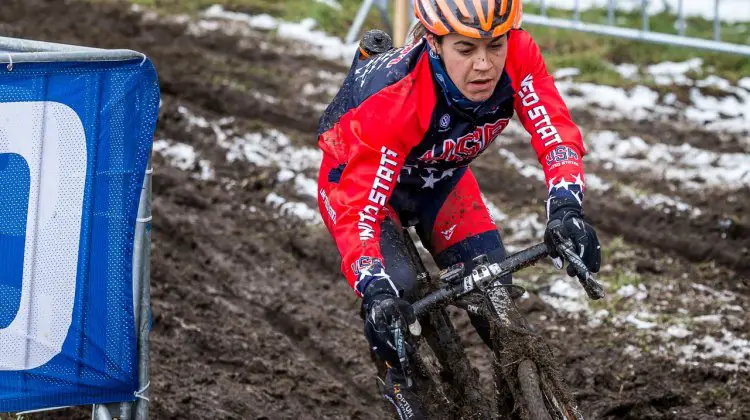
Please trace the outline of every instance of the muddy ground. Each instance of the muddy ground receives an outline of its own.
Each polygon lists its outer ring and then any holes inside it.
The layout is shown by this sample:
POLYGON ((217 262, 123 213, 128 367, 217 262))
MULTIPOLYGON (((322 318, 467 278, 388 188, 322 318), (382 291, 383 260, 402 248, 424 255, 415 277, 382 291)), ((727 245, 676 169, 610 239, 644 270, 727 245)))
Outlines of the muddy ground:
MULTIPOLYGON (((289 136, 294 145, 314 147, 319 108, 299 100, 305 84, 324 84, 321 74, 343 72, 345 66, 308 55, 304 48, 260 32, 234 36, 213 32, 191 36, 184 21, 135 13, 127 4, 106 4, 69 0, 3 0, 0 6, 0 31, 3 35, 108 48, 129 48, 147 53, 155 63, 161 82, 163 102, 156 137, 192 145, 212 165, 215 175, 203 181, 195 175, 201 168, 176 169, 155 153, 152 285, 154 324, 152 335, 152 418, 157 419, 307 419, 330 418, 380 419, 388 417, 374 387, 375 378, 358 316, 358 303, 338 271, 339 259, 335 246, 321 225, 310 225, 292 217, 282 217, 266 203, 269 193, 287 188, 279 184, 276 167, 256 165, 244 160, 228 161, 213 129, 190 121, 183 109, 212 121, 224 119, 225 129, 240 133, 276 128, 289 136)), ((524 310, 554 348, 587 419, 750 419, 750 380, 747 373, 719 368, 710 361, 685 365, 672 356, 649 350, 659 346, 658 339, 623 325, 593 327, 550 306, 536 296, 543 286, 522 303, 524 310), (641 348, 638 357, 624 353, 625 345, 641 348)), ((588 216, 599 229, 605 247, 616 238, 624 238, 628 252, 610 252, 610 265, 627 267, 645 282, 672 281, 671 295, 661 295, 665 312, 676 310, 670 299, 697 282, 736 294, 735 304, 745 308, 750 300, 750 248, 749 190, 713 191, 686 198, 704 211, 699 218, 650 209, 594 192, 587 195, 588 216)), ((525 178, 492 152, 478 161, 475 168, 487 197, 506 213, 541 212, 545 186, 525 178)), ((714 138, 707 133, 619 120, 617 130, 645 133, 648 140, 714 138)), ((479 342, 463 319, 457 319, 486 382, 488 371, 479 342)), ((583 126, 599 127, 604 124, 584 112, 576 112, 576 121, 583 126)), ((88 418, 83 410, 70 410, 45 417, 88 418)), ((696 305, 695 316, 722 312, 722 307, 696 305)), ((748 316, 742 312, 734 329, 746 330, 748 316)), ((661 184, 640 180, 658 193, 661 184)), ((615 301, 607 308, 614 312, 622 302, 615 301)))

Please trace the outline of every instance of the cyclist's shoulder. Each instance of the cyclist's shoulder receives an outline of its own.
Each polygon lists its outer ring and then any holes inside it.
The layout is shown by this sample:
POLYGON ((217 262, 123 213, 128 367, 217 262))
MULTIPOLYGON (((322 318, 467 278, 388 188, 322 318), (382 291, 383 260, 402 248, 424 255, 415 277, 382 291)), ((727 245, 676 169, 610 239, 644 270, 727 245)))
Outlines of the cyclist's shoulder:
POLYGON ((540 51, 538 46, 532 36, 526 31, 520 28, 518 29, 513 29, 509 32, 508 43, 508 56, 507 60, 509 64, 522 63, 531 59, 536 59, 540 57, 540 51))
MULTIPOLYGON (((425 43, 423 39, 401 48, 393 49, 364 60, 355 60, 341 88, 320 119, 319 134, 323 133, 335 125, 343 115, 353 109, 361 107, 368 99, 383 93, 389 88, 403 81, 417 76, 417 68, 421 60, 427 60, 425 43)), ((404 89, 397 91, 395 96, 390 94, 386 101, 370 101, 371 106, 381 107, 385 104, 394 104, 403 102, 404 98, 413 87, 413 84, 403 84, 404 89)), ((432 83, 431 75, 428 82, 432 83)), ((423 74, 421 78, 429 77, 423 74)))
POLYGON ((359 103, 412 75, 420 60, 428 58, 423 56, 426 52, 426 42, 422 39, 400 48, 395 48, 362 61, 355 64, 350 71, 349 77, 352 84, 351 94, 354 95, 354 101, 359 103))

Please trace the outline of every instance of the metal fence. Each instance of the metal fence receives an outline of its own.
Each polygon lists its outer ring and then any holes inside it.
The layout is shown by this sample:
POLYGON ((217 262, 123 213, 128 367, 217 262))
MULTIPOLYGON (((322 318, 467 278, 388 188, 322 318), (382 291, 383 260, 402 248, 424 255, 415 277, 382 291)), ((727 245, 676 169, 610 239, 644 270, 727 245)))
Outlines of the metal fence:
MULTIPOLYGON (((132 281, 133 293, 133 305, 137 346, 139 391, 135 394, 135 401, 130 401, 103 405, 97 404, 92 407, 92 420, 111 420, 115 418, 122 420, 147 420, 149 416, 150 373, 149 368, 149 335, 151 326, 150 275, 151 241, 152 166, 149 160, 141 189, 134 240, 132 281)), ((29 40, 0 37, 0 64, 11 71, 14 64, 35 62, 96 61, 121 61, 147 58, 141 53, 130 50, 108 50, 29 40)), ((58 407, 49 409, 34 410, 16 413, 20 416, 33 413, 58 409, 68 407, 58 407)))
MULTIPOLYGON (((649 6, 653 3, 663 3, 667 0, 602 0, 594 1, 590 0, 586 2, 607 9, 607 23, 595 23, 583 21, 581 0, 567 0, 573 3, 571 18, 558 18, 549 16, 549 12, 557 3, 553 0, 527 0, 527 4, 538 5, 540 14, 523 13, 523 23, 592 33, 628 39, 708 50, 750 56, 750 45, 725 42, 721 40, 721 17, 719 12, 722 1, 733 1, 731 0, 701 0, 701 4, 713 1, 713 11, 711 19, 713 23, 712 39, 705 39, 686 35, 687 26, 685 12, 686 0, 676 0, 675 28, 677 33, 673 34, 653 31, 650 27, 649 6), (618 26, 616 22, 618 7, 625 3, 635 4, 641 15, 641 27, 637 29, 618 26)), ((346 37, 347 43, 354 43, 371 8, 376 7, 390 32, 391 23, 388 17, 389 0, 364 0, 346 37)), ((409 16, 413 16, 413 2, 408 0, 409 16)), ((750 8, 750 0, 744 6, 750 8)))
MULTIPOLYGON (((713 24, 712 40, 686 36, 685 0, 676 0, 675 26, 678 34, 673 34, 651 31, 650 26, 650 16, 648 12, 649 6, 655 0, 640 0, 641 29, 617 27, 616 20, 618 0, 604 0, 600 2, 603 7, 606 2, 607 18, 606 24, 586 22, 581 19, 581 0, 574 0, 572 11, 573 17, 568 19, 550 17, 548 13, 552 2, 548 0, 532 0, 528 3, 538 5, 540 9, 540 14, 530 14, 524 13, 523 22, 531 24, 573 30, 636 40, 730 53, 740 54, 750 56, 750 45, 737 44, 721 41, 721 23, 719 11, 722 0, 703 0, 702 3, 713 2, 712 20, 713 24)), ((750 3, 745 6, 750 8, 750 3)), ((619 4, 624 3, 620 0, 619 4)))

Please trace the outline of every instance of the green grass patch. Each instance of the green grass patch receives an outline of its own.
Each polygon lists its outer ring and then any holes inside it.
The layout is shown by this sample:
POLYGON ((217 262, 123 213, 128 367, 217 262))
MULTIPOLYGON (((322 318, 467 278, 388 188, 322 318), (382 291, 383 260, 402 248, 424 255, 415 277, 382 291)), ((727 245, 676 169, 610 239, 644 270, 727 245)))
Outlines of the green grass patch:
MULTIPOLYGON (((611 64, 632 63, 641 67, 667 61, 683 61, 696 57, 701 57, 707 70, 734 82, 750 74, 750 60, 743 56, 644 42, 533 25, 529 24, 526 28, 533 36, 542 49, 551 71, 565 67, 575 67, 581 69, 581 75, 578 80, 626 86, 633 83, 623 79, 611 69, 611 64)), ((743 23, 730 24, 722 22, 722 40, 733 43, 750 44, 750 26, 743 23)), ((677 35, 676 16, 666 13, 661 13, 649 17, 649 27, 651 31, 677 35)), ((688 18, 685 34, 692 37, 713 39, 713 22, 698 18, 688 18)), ((619 27, 642 29, 642 16, 638 13, 617 12, 615 21, 619 27)), ((603 24, 607 23, 607 9, 602 8, 583 11, 580 18, 585 22, 603 24)), ((572 18, 574 12, 548 8, 549 17, 572 18)), ((538 5, 531 4, 524 7, 526 13, 540 14, 538 5)))
MULTIPOLYGON (((530 32, 542 49, 550 71, 567 67, 576 67, 582 72, 575 80, 628 88, 641 83, 658 89, 643 73, 644 66, 667 61, 683 61, 697 56, 703 58, 705 70, 734 82, 750 74, 750 60, 743 56, 628 40, 528 24, 525 28, 530 32), (612 69, 612 64, 631 63, 641 67, 641 80, 633 81, 625 79, 612 69)), ((289 0, 274 2, 263 0, 129 0, 129 2, 170 14, 183 13, 196 14, 214 4, 221 4, 228 10, 254 14, 266 13, 288 21, 298 21, 307 17, 315 19, 320 29, 330 34, 344 38, 361 4, 361 0, 338 0, 341 11, 313 0, 289 0)), ((722 22, 722 40, 745 44, 750 43, 750 25, 739 23, 730 24, 722 22)), ((675 14, 661 13, 649 17, 649 26, 652 31, 677 34, 675 14)), ((686 35, 708 39, 712 38, 713 22, 699 18, 687 18, 686 35)), ((616 22, 618 26, 640 29, 643 25, 640 13, 617 11, 616 22)), ((607 23, 607 10, 603 8, 585 10, 580 15, 584 22, 607 23)), ((376 28, 384 29, 379 13, 373 6, 365 24, 365 29, 376 28)), ((569 18, 573 16, 573 12, 557 9, 547 9, 550 17, 569 18)), ((539 5, 529 4, 523 9, 526 13, 540 14, 539 5)), ((692 74, 696 78, 703 78, 706 74, 692 74)), ((124 0, 88 0, 93 1, 128 1, 124 0)))

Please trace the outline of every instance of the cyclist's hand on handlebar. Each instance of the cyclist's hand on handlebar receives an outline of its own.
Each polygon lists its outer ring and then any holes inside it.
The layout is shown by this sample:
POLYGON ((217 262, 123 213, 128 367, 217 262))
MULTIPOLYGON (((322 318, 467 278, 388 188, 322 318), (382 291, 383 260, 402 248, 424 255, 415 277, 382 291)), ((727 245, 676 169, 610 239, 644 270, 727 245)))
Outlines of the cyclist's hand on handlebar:
MULTIPOLYGON (((377 278, 370 283, 364 293, 363 302, 366 317, 364 328, 366 337, 376 354, 392 366, 398 366, 400 362, 394 337, 394 325, 400 325, 402 334, 410 333, 418 336, 420 332, 419 324, 411 304, 398 296, 396 291, 392 288, 390 280, 384 278, 377 278)), ((407 340, 405 344, 407 353, 412 352, 407 340)))
MULTIPOLYGON (((590 272, 595 273, 599 271, 601 263, 601 253, 600 244, 596 232, 592 226, 583 220, 583 213, 580 203, 573 195, 577 193, 572 185, 571 190, 551 191, 548 203, 548 222, 545 234, 545 240, 550 254, 558 268, 562 268, 562 258, 557 252, 553 238, 551 222, 555 220, 559 221, 557 229, 563 238, 571 239, 575 247, 575 251, 579 256, 590 272)), ((567 268, 567 273, 572 277, 576 276, 576 270, 570 263, 567 268)))

